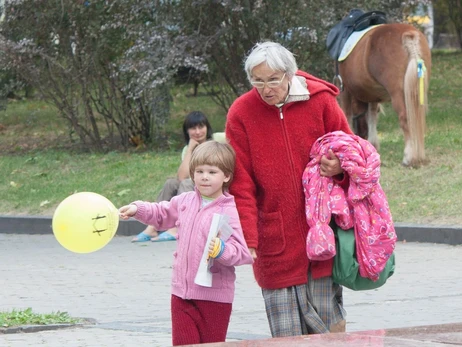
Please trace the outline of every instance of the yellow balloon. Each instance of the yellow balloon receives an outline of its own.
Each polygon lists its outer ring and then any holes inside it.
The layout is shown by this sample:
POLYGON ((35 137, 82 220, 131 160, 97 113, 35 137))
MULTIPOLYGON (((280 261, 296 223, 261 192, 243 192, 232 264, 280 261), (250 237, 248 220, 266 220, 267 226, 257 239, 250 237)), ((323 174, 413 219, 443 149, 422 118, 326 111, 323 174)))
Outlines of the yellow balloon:
POLYGON ((119 222, 119 216, 118 211, 111 201, 101 195, 90 192, 79 192, 68 197, 59 204, 53 216, 52 223, 53 232, 57 240, 62 246, 70 251, 77 253, 88 253, 96 251, 102 248, 111 241, 117 230, 119 222))

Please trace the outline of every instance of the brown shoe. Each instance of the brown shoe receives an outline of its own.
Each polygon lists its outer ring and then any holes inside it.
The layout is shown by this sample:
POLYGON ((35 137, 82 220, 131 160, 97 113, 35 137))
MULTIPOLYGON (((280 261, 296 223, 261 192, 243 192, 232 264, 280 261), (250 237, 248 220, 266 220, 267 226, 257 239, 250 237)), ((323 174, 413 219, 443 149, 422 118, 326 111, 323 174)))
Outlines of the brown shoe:
POLYGON ((331 333, 335 333, 346 332, 346 320, 341 320, 341 321, 337 323, 330 326, 330 331, 331 333))

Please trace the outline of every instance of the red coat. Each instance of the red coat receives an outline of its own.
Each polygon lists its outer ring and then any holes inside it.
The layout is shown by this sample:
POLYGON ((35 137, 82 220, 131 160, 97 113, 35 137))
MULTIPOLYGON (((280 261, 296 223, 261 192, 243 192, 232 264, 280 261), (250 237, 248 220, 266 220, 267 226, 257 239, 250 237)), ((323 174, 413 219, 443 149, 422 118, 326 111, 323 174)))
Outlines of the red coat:
MULTIPOLYGON (((226 126, 226 136, 236 153, 236 167, 230 193, 234 195, 247 245, 257 250, 257 259, 254 265, 254 274, 259 285, 266 289, 277 289, 307 283, 307 275, 310 264, 306 252, 306 240, 308 228, 306 220, 302 179, 302 174, 309 160, 310 150, 314 142, 320 137, 329 132, 340 130, 352 134, 347 121, 336 100, 338 89, 333 85, 301 71, 296 74, 307 78, 307 87, 310 94, 308 100, 286 103, 282 108, 282 119, 278 107, 269 105, 263 101, 255 88, 238 98, 229 109, 226 126)), ((322 262, 312 262, 311 269, 313 279, 332 275, 332 263, 332 259, 322 262)))

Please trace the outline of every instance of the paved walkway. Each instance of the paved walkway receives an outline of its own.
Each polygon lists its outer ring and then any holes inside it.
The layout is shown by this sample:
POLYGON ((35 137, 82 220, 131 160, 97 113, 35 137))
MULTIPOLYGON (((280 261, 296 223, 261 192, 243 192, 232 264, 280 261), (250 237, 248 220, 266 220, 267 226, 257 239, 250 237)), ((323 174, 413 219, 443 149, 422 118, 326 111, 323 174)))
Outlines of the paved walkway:
MULTIPOLYGON (((172 253, 176 242, 131 244, 128 236, 117 236, 104 248, 97 252, 89 254, 75 254, 61 247, 52 235, 20 235, 0 233, 0 311, 31 307, 36 313, 48 313, 52 311, 66 311, 72 316, 96 319, 96 325, 79 328, 31 333, 0 335, 0 346, 167 346, 171 345, 169 300, 172 253)), ((396 252, 397 270, 384 287, 372 291, 356 292, 345 290, 344 296, 348 322, 347 331, 352 332, 375 329, 381 329, 462 322, 462 278, 460 271, 462 260, 462 246, 398 242, 396 252)), ((228 341, 264 339, 270 336, 260 291, 254 280, 250 266, 238 267, 236 297, 228 335, 228 341)))

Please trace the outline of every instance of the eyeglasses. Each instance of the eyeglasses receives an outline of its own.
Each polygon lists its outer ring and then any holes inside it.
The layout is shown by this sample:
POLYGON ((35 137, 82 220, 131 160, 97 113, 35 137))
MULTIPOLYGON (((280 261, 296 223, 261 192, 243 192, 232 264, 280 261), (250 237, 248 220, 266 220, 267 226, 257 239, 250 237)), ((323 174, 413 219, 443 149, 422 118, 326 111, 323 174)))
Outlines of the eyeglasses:
POLYGON ((259 89, 263 89, 265 86, 265 85, 269 87, 270 88, 275 88, 279 86, 282 82, 284 78, 286 75, 286 73, 285 72, 283 76, 282 76, 281 80, 277 81, 270 81, 266 82, 256 81, 250 81, 251 85, 259 89))

